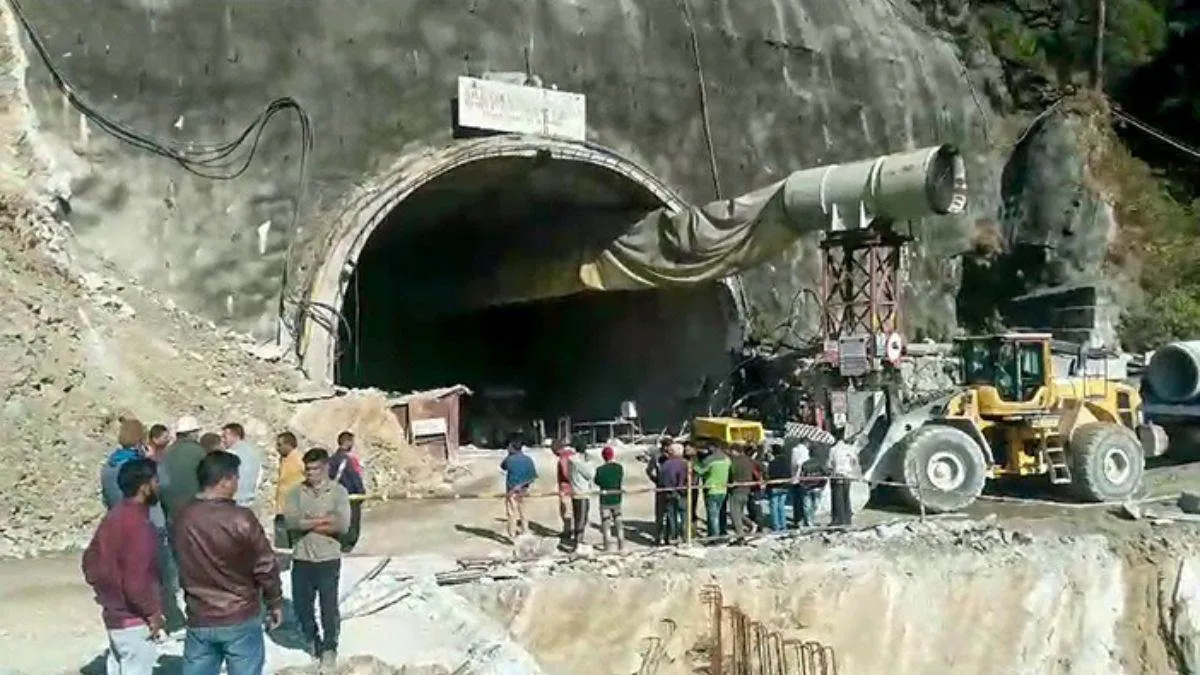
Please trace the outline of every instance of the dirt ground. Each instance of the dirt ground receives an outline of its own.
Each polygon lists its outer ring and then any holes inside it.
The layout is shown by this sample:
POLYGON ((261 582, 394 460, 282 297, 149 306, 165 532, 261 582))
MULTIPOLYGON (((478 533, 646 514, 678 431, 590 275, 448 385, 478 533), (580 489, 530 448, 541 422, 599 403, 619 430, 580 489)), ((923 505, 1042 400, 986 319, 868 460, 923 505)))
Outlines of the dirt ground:
MULTIPOLYGON (((78 554, 0 562, 0 654, 5 654, 3 669, 24 673, 76 673, 103 653, 104 637, 96 607, 80 575, 78 554)), ((454 500, 405 500, 373 505, 365 516, 364 533, 356 555, 401 555, 419 553, 438 553, 459 558, 510 554, 512 548, 504 534, 502 501, 462 499, 454 500)), ((1008 525, 1049 533, 1104 533, 1116 538, 1137 538, 1153 531, 1149 521, 1130 522, 1112 514, 1112 506, 1084 507, 1047 503, 981 502, 970 515, 982 517, 992 514, 1008 525)), ((454 487, 461 494, 502 489, 501 453, 480 451, 468 457, 470 473, 454 487)), ((634 551, 652 543, 653 504, 649 495, 630 496, 624 504, 627 546, 634 551)), ((1152 469, 1148 483, 1157 494, 1200 487, 1200 465, 1167 465, 1152 469)), ((553 550, 560 525, 555 498, 531 500, 528 508, 534 534, 541 536, 543 550, 553 550)), ((858 522, 864 524, 916 518, 910 514, 871 508, 859 515, 858 522)), ((630 454, 622 455, 630 487, 648 486, 640 463, 630 454)), ((553 473, 553 460, 547 451, 534 451, 543 483, 553 473)), ((600 543, 594 511, 590 543, 600 543)))

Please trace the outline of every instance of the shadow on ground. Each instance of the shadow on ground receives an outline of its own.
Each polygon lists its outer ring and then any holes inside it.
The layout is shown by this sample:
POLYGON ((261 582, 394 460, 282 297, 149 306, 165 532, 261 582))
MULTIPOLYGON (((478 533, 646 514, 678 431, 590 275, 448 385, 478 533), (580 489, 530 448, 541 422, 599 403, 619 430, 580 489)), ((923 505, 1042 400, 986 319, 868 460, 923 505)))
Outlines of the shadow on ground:
MULTIPOLYGON (((170 655, 160 657, 154 671, 154 675, 180 675, 183 671, 183 662, 181 657, 170 655)), ((107 651, 99 655, 79 670, 80 675, 107 675, 107 651)))

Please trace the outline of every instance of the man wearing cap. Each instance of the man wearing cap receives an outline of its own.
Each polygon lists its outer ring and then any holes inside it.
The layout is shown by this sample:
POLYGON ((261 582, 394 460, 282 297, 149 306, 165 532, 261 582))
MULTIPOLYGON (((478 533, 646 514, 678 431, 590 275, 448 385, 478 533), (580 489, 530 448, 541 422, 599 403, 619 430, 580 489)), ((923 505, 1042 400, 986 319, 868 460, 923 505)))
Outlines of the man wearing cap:
POLYGON ((615 452, 611 446, 605 446, 601 453, 603 464, 595 470, 594 479, 596 486, 600 489, 599 504, 601 519, 603 550, 610 550, 610 535, 614 530, 617 551, 623 550, 623 525, 621 515, 622 493, 624 474, 624 467, 614 460, 615 452))
POLYGON ((671 443, 666 450, 666 457, 660 468, 658 482, 656 486, 665 499, 664 523, 660 528, 664 533, 664 543, 669 544, 682 540, 685 536, 684 523, 684 513, 686 509, 686 496, 685 491, 688 487, 688 464, 681 456, 683 452, 683 446, 677 443, 671 443))
POLYGON ((178 420, 175 431, 176 439, 166 450, 162 463, 162 473, 160 477, 163 505, 169 529, 183 507, 194 499, 200 490, 197 474, 197 469, 207 453, 197 440, 201 428, 196 418, 186 414, 178 420))

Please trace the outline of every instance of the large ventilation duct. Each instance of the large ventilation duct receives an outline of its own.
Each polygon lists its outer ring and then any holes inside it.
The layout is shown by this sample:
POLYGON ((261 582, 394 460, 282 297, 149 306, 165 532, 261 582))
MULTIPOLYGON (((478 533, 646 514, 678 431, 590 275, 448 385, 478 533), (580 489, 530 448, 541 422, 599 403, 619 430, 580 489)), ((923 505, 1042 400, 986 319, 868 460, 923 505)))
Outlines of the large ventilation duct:
POLYGON ((948 144, 841 165, 832 165, 799 171, 776 183, 737 198, 677 211, 659 208, 632 224, 626 232, 602 251, 583 251, 570 259, 541 259, 497 260, 492 273, 477 281, 469 293, 468 305, 483 306, 561 296, 587 290, 631 290, 677 286, 717 280, 754 267, 775 256, 802 237, 821 232, 864 228, 876 221, 902 221, 963 212, 967 203, 965 162, 957 149, 948 144))
POLYGON ((967 203, 965 164, 959 152, 952 146, 944 145, 847 164, 814 168, 793 173, 783 183, 786 216, 791 226, 801 234, 819 230, 865 229, 876 218, 894 221, 914 220, 929 216, 963 213, 967 203))
POLYGON ((1171 343, 1155 351, 1146 369, 1145 377, 1152 393, 1165 403, 1185 403, 1200 396, 1200 341, 1183 341, 1171 343))

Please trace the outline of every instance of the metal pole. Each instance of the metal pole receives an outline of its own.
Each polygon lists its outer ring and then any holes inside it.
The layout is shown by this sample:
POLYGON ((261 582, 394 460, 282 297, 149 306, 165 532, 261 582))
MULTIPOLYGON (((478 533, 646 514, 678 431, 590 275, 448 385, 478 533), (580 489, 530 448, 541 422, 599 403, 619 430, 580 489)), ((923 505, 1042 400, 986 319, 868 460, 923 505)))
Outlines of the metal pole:
POLYGON ((684 517, 687 524, 685 534, 685 541, 689 546, 693 540, 693 507, 695 495, 693 465, 689 458, 687 465, 686 492, 686 510, 684 517))

